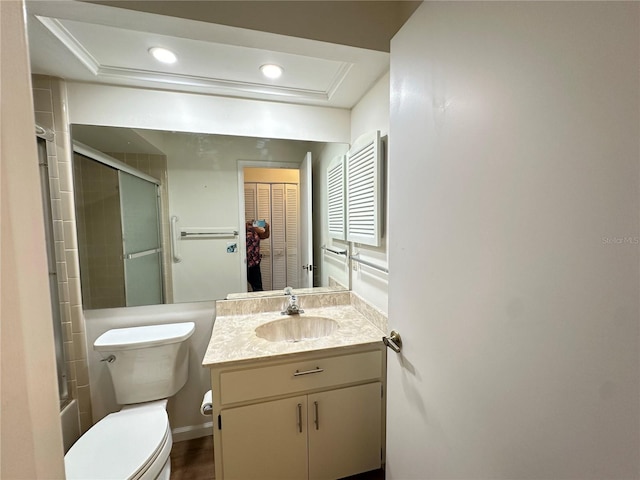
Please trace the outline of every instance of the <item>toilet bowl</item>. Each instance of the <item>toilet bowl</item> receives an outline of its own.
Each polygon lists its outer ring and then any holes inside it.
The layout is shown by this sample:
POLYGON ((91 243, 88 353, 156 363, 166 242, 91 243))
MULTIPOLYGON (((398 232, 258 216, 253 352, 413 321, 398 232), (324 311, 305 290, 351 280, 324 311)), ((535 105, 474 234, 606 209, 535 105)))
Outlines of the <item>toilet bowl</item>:
POLYGON ((110 330, 96 340, 94 347, 107 362, 116 394, 117 401, 125 406, 118 412, 109 414, 87 431, 71 448, 65 456, 66 479, 82 480, 96 479, 123 480, 170 480, 170 453, 172 445, 172 437, 166 409, 167 398, 175 394, 186 382, 188 374, 188 339, 196 328, 192 322, 178 324, 158 325, 110 330))
POLYGON ((172 438, 165 406, 166 400, 132 407, 126 407, 121 411, 108 415, 92 427, 65 455, 66 478, 79 480, 94 479, 112 480, 117 479, 154 479, 168 480, 170 475, 170 454, 172 443, 172 438))

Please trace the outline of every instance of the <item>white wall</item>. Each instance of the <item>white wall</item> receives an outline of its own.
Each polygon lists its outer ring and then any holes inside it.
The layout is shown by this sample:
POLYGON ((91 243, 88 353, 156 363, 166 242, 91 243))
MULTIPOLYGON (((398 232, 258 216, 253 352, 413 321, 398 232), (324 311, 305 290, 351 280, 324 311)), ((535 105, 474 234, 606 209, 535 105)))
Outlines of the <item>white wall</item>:
POLYGON ((55 360, 54 343, 45 246, 44 224, 34 126, 34 119, 23 1, 1 1, 0 6, 0 95, 2 99, 0 155, 0 198, 2 227, 0 244, 1 280, 0 308, 1 326, 1 361, 0 477, 8 479, 64 478, 63 450, 55 360))
MULTIPOLYGON (((351 285, 351 289, 375 306, 386 312, 388 283, 387 274, 354 263, 350 272, 349 263, 345 257, 321 251, 321 246, 325 245, 340 250, 346 249, 351 253, 359 253, 361 258, 381 266, 387 266, 387 239, 386 216, 382 246, 375 247, 336 240, 329 237, 326 219, 326 181, 319 181, 326 177, 326 168, 335 156, 346 153, 348 146, 334 145, 318 145, 314 152, 314 200, 319 205, 313 206, 321 211, 321 215, 314 218, 314 230, 318 233, 315 237, 316 263, 319 269, 316 276, 322 285, 327 285, 329 276, 346 285, 351 285)), ((363 134, 379 130, 382 136, 387 136, 389 127, 389 74, 387 73, 375 83, 373 87, 364 95, 351 111, 350 144, 363 134)), ((385 212, 387 207, 385 198, 385 212)))
POLYGON ((164 91, 68 82, 69 114, 71 123, 186 132, 211 133, 215 134, 329 142, 349 142, 349 110, 343 109, 311 106, 164 91))
MULTIPOLYGON (((368 91, 353 109, 351 113, 351 144, 362 135, 378 129, 383 137, 387 135, 389 130, 389 74, 387 73, 368 91)), ((351 289, 363 298, 387 313, 388 308, 388 275, 374 269, 354 263, 356 269, 351 271, 351 289)), ((360 254, 360 258, 381 266, 388 266, 387 256, 388 230, 386 226, 388 222, 388 202, 385 197, 384 220, 385 226, 381 247, 374 247, 357 244, 353 244, 351 252, 360 254)))
POLYGON ((343 155, 349 150, 349 144, 344 144, 328 143, 324 144, 316 144, 312 153, 313 159, 313 167, 314 217, 313 221, 314 241, 314 262, 315 266, 314 277, 314 282, 321 286, 328 286, 330 277, 344 286, 349 287, 349 263, 346 256, 333 254, 322 249, 322 245, 338 250, 348 250, 349 245, 346 241, 342 241, 331 238, 328 231, 327 186, 326 176, 327 168, 332 160, 339 155, 343 155))
POLYGON ((389 356, 387 475, 388 479, 640 479, 639 211, 640 53, 640 5, 636 2, 425 2, 392 41, 391 51, 390 194, 390 254, 389 323, 403 334, 403 356, 389 356))
POLYGON ((95 310, 85 311, 91 395, 94 422, 98 421, 108 414, 119 410, 121 406, 116 403, 115 394, 106 362, 101 362, 102 356, 93 350, 92 345, 101 334, 111 329, 146 325, 185 322, 194 322, 196 325, 194 333, 189 340, 190 351, 189 358, 189 376, 186 384, 175 396, 169 399, 168 408, 169 419, 175 442, 211 434, 211 418, 202 416, 199 410, 204 393, 211 388, 209 369, 203 368, 201 364, 210 338, 215 316, 215 302, 201 302, 176 305, 159 305, 95 310))
POLYGON ((387 135, 389 130, 389 108, 390 104, 389 93, 389 86, 390 76, 387 71, 359 101, 353 108, 351 112, 351 126, 350 135, 352 144, 359 136, 375 130, 380 130, 382 136, 387 135))

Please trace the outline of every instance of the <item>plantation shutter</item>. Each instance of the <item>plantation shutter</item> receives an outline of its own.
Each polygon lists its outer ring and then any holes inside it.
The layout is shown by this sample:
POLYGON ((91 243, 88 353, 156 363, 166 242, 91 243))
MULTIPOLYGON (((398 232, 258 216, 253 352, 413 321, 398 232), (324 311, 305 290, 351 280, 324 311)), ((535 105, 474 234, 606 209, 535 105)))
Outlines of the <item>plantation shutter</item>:
POLYGON ((346 214, 345 211, 345 160, 346 156, 342 155, 334 158, 330 163, 327 169, 327 194, 328 230, 329 236, 336 239, 342 240, 346 240, 345 221, 346 214))
POLYGON ((381 242, 382 222, 382 151, 379 130, 373 133, 361 136, 353 145, 347 154, 346 179, 347 240, 368 245, 379 246, 381 242))

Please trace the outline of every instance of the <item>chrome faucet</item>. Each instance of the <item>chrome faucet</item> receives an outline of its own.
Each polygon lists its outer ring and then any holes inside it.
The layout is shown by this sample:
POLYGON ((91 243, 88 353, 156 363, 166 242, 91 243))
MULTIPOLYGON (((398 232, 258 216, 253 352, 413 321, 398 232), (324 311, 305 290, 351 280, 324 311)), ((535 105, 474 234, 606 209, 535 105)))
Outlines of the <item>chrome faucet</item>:
POLYGON ((300 307, 297 296, 293 294, 291 287, 287 287, 285 290, 285 295, 289 296, 288 304, 285 310, 280 313, 283 315, 295 315, 300 314, 305 312, 300 307))

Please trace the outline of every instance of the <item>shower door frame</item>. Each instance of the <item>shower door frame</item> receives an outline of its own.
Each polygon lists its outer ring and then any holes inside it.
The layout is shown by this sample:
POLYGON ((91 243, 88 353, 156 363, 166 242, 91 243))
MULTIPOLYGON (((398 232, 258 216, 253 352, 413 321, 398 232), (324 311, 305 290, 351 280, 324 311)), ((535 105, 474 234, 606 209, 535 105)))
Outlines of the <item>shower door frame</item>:
MULTIPOLYGON (((159 246, 158 250, 160 273, 160 294, 161 298, 159 304, 165 304, 164 265, 161 258, 164 251, 162 243, 162 237, 161 200, 159 192, 161 182, 153 176, 146 174, 95 149, 77 141, 72 141, 73 151, 78 154, 114 169, 118 172, 118 183, 120 184, 120 172, 126 173, 138 178, 149 182, 155 184, 156 188, 157 207, 156 211, 158 216, 158 228, 159 246)), ((125 302, 126 306, 130 306, 126 288, 126 277, 125 279, 125 302)), ((122 261, 126 276, 126 262, 123 249, 123 256, 122 261)), ((121 217, 122 215, 122 204, 121 206, 121 217)))

